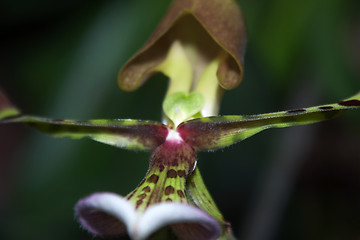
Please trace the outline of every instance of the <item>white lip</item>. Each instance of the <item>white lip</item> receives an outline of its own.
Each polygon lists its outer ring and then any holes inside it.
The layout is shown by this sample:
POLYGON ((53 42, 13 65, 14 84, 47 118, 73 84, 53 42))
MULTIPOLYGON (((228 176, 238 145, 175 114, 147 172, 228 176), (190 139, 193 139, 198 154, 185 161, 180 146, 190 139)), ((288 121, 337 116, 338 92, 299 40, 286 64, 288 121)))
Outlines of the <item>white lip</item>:
POLYGON ((183 140, 180 135, 177 131, 172 129, 168 129, 168 134, 166 138, 166 141, 176 141, 183 142, 183 140))

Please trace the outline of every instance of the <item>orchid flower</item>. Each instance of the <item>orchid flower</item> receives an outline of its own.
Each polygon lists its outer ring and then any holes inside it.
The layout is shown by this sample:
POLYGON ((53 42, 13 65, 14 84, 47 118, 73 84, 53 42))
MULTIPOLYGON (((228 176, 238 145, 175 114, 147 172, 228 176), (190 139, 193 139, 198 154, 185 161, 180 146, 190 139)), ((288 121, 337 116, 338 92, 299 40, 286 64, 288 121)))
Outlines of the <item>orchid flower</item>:
POLYGON ((239 85, 243 76, 243 59, 246 37, 241 11, 233 0, 175 0, 161 23, 147 42, 124 66, 119 74, 118 82, 121 89, 128 91, 136 90, 154 73, 161 72, 169 78, 169 86, 162 105, 163 113, 162 122, 126 119, 81 121, 75 120, 59 120, 22 114, 8 99, 4 93, 0 92, 0 123, 23 123, 55 137, 66 137, 75 139, 86 138, 124 149, 134 150, 151 151, 148 172, 137 188, 124 197, 117 194, 108 192, 96 193, 82 199, 76 204, 75 213, 81 225, 92 234, 105 237, 128 236, 132 239, 174 239, 169 236, 181 239, 234 239, 230 225, 224 218, 209 193, 202 179, 197 163, 197 152, 220 149, 241 141, 267 128, 280 128, 314 123, 332 118, 349 109, 360 108, 360 92, 353 96, 337 103, 272 113, 248 116, 244 115, 218 116, 220 100, 224 90, 230 90, 239 85))

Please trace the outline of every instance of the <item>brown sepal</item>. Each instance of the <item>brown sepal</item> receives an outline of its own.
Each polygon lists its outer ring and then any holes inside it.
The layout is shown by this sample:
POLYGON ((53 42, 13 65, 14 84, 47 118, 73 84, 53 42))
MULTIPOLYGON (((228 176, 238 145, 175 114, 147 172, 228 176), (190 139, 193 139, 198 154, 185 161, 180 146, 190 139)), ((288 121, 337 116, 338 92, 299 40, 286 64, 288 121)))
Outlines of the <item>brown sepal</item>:
MULTIPOLYGON (((135 90, 141 86, 151 74, 155 72, 154 67, 163 61, 166 56, 171 43, 178 40, 185 42, 194 41, 202 54, 201 58, 215 57, 222 52, 226 52, 226 56, 220 65, 217 72, 219 83, 224 89, 232 89, 239 85, 243 76, 243 58, 245 50, 246 38, 246 33, 242 13, 234 0, 174 0, 167 13, 145 45, 126 63, 120 71, 118 77, 118 83, 121 89, 127 91, 131 91, 135 90)), ((197 64, 195 61, 195 67, 202 68, 201 63, 197 64)), ((195 79, 200 74, 195 71, 194 73, 195 79)))

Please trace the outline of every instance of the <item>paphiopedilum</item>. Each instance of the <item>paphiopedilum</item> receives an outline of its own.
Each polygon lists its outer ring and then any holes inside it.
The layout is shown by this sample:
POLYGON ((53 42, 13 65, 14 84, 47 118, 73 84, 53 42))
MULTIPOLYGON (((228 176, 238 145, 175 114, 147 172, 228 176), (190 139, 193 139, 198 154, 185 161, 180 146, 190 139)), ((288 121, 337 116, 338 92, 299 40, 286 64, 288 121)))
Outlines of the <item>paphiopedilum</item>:
POLYGON ((243 74, 243 58, 246 39, 244 26, 240 10, 232 0, 175 0, 163 20, 145 45, 125 65, 119 73, 119 86, 126 91, 137 90, 152 73, 161 72, 169 77, 170 83, 162 106, 164 114, 162 123, 153 121, 125 119, 80 121, 72 120, 58 120, 21 114, 0 91, 0 123, 23 123, 56 137, 88 138, 123 149, 151 151, 148 172, 136 189, 123 197, 114 193, 95 193, 77 202, 75 209, 76 216, 83 227, 93 234, 101 236, 128 236, 133 239, 171 239, 175 237, 182 239, 233 239, 230 226, 224 219, 207 190, 196 165, 197 161, 196 153, 200 151, 216 150, 236 143, 268 128, 279 128, 313 123, 329 119, 348 109, 360 107, 360 92, 354 96, 337 103, 273 113, 247 116, 218 116, 220 99, 224 89, 232 89, 241 82, 243 74))

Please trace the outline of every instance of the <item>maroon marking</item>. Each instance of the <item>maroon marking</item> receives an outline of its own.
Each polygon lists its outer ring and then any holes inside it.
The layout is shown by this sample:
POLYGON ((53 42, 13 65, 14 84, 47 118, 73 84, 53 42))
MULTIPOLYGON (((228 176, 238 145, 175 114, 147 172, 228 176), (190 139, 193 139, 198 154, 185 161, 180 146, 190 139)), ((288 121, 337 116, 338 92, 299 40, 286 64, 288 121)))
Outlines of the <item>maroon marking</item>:
POLYGON ((194 150, 207 150, 220 148, 217 143, 221 138, 225 132, 227 132, 231 129, 238 128, 247 123, 234 121, 224 121, 215 117, 210 117, 206 119, 210 122, 204 122, 201 120, 192 120, 181 124, 177 129, 178 132, 184 141, 189 145, 192 150, 188 151, 188 159, 193 159, 196 163, 196 154, 194 150))
POLYGON ((169 195, 174 193, 175 191, 175 189, 171 186, 167 186, 165 189, 165 195, 169 195))
POLYGON ((145 182, 145 178, 143 179, 142 180, 138 186, 139 187, 145 182))
POLYGON ((137 190, 136 188, 127 198, 127 200, 129 200, 133 197, 137 190))
POLYGON ((178 166, 179 162, 178 164, 178 156, 175 156, 170 163, 172 167, 173 166, 178 166))
POLYGON ((145 187, 141 190, 145 192, 150 192, 151 190, 152 189, 148 186, 145 187))
POLYGON ((136 203, 136 208, 137 208, 144 202, 142 200, 138 200, 136 203))
POLYGON ((286 112, 288 113, 297 113, 304 112, 307 110, 303 109, 298 109, 294 110, 290 110, 286 112))
POLYGON ((177 174, 181 179, 181 177, 185 177, 186 173, 186 171, 184 170, 179 170, 178 169, 177 174))
POLYGON ((129 134, 132 138, 133 132, 141 136, 141 137, 136 139, 138 142, 146 147, 150 148, 154 148, 164 143, 168 134, 168 130, 167 130, 166 126, 163 125, 147 124, 142 125, 141 124, 137 125, 128 127, 134 132, 129 131, 129 134), (150 140, 152 141, 147 141, 150 140))
POLYGON ((328 110, 333 109, 333 106, 321 106, 323 107, 319 107, 319 109, 324 110, 328 110))
POLYGON ((147 182, 156 184, 158 182, 159 178, 159 176, 155 174, 153 174, 148 178, 147 182))
POLYGON ((167 171, 167 178, 176 178, 177 176, 177 172, 173 169, 171 169, 167 171))
POLYGON ((174 141, 167 141, 156 148, 153 152, 150 157, 150 167, 154 167, 160 170, 162 165, 166 168, 170 166, 179 166, 179 164, 187 163, 191 164, 196 161, 196 154, 193 149, 189 145, 185 143, 181 143, 174 141))
POLYGON ((344 106, 360 106, 360 100, 349 100, 345 101, 341 101, 337 104, 344 106))
POLYGON ((172 199, 168 198, 164 201, 168 202, 172 202, 172 199))
POLYGON ((159 167, 159 170, 161 173, 164 169, 165 168, 163 164, 162 163, 159 167))
POLYGON ((208 137, 209 133, 215 133, 211 131, 212 127, 211 123, 195 122, 190 122, 188 123, 182 123, 177 129, 178 132, 183 140, 188 144, 193 147, 195 146, 198 147, 198 145, 203 145, 205 140, 205 145, 209 144, 211 145, 212 140, 208 137))
POLYGON ((142 195, 141 193, 138 197, 140 201, 141 200, 147 197, 148 196, 144 193, 142 195))
POLYGON ((180 198, 185 198, 185 195, 184 194, 181 190, 177 190, 177 193, 180 198))

